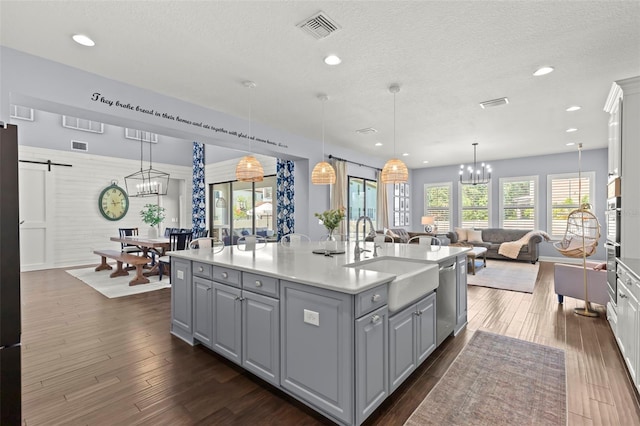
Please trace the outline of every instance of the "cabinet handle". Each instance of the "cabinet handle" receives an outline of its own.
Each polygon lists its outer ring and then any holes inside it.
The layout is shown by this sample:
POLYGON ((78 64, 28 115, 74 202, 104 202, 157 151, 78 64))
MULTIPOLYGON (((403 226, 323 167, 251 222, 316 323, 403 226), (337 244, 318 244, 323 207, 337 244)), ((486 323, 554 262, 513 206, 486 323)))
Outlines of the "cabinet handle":
POLYGON ((203 272, 204 270, 205 269, 201 266, 198 268, 199 272, 203 272))
POLYGON ((381 300, 381 295, 379 294, 375 294, 371 297, 371 301, 373 302, 377 302, 381 300))
POLYGON ((372 323, 376 323, 380 321, 380 316, 376 314, 372 316, 371 321, 372 323))
POLYGON ((228 273, 226 272, 222 272, 222 278, 227 279, 228 277, 228 273))
POLYGON ((245 300, 245 298, 239 296, 235 298, 236 301, 240 301, 241 302, 245 300))
POLYGON ((255 282, 255 286, 258 287, 262 287, 263 284, 262 283, 260 280, 256 280, 255 282))
POLYGON ((620 292, 619 294, 620 298, 626 298, 628 297, 624 294, 620 292))
POLYGON ((626 279, 626 283, 628 286, 632 286, 632 282, 630 278, 628 278, 626 279))

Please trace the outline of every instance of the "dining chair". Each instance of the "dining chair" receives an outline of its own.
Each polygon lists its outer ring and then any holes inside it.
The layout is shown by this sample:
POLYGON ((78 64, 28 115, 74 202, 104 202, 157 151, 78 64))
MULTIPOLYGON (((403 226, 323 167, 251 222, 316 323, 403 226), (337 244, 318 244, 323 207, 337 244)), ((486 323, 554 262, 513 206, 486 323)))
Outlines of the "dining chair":
POLYGON ((303 243, 307 243, 311 241, 310 237, 304 234, 296 233, 290 233, 292 234, 287 234, 283 236, 280 240, 280 245, 289 248, 300 247, 303 243))
POLYGON ((169 227, 165 228, 164 236, 167 238, 169 237, 171 233, 179 232, 179 228, 178 228, 169 227))
MULTIPOLYGON (((169 235, 169 247, 167 251, 173 251, 184 250, 188 248, 192 240, 192 232, 174 232, 169 235)), ((158 258, 159 268, 159 280, 162 280, 163 275, 165 266, 170 267, 170 256, 166 255, 158 258)))
POLYGON ((264 237, 256 235, 245 235, 238 238, 237 245, 238 250, 243 251, 254 251, 266 247, 266 240, 264 237))
POLYGON ((419 235, 411 238, 407 241, 406 245, 417 243, 422 246, 427 246, 431 250, 439 250, 442 244, 440 238, 435 237, 419 235))

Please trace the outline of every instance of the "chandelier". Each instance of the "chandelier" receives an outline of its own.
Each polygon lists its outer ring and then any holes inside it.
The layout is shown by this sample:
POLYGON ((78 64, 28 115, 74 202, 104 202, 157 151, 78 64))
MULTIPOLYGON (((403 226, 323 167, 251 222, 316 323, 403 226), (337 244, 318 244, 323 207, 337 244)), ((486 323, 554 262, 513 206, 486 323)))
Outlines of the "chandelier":
POLYGON ((322 103, 322 157, 323 161, 316 164, 312 171, 311 178, 312 184, 335 184, 336 178, 335 170, 333 168, 328 162, 324 161, 324 143, 325 136, 324 104, 328 99, 327 95, 322 94, 317 97, 322 103))
POLYGON ((152 142, 149 141, 149 167, 143 170, 143 142, 142 131, 140 131, 140 170, 125 177, 125 184, 127 192, 130 197, 140 197, 166 195, 168 188, 170 175, 152 167, 152 142))
MULTIPOLYGON (((393 158, 386 162, 381 173, 381 180, 383 184, 392 183, 403 183, 408 181, 408 168, 401 159, 393 158)), ((394 115, 393 124, 394 134, 393 138, 394 142, 394 158, 396 155, 396 93, 398 93, 400 89, 399 85, 394 84, 389 87, 389 91, 394 94, 394 115)))
POLYGON ((459 174, 460 183, 466 185, 471 185, 486 184, 490 182, 492 169, 490 165, 483 163, 478 168, 476 158, 476 153, 478 142, 473 142, 474 154, 473 166, 470 165, 465 168, 465 164, 461 164, 459 174))

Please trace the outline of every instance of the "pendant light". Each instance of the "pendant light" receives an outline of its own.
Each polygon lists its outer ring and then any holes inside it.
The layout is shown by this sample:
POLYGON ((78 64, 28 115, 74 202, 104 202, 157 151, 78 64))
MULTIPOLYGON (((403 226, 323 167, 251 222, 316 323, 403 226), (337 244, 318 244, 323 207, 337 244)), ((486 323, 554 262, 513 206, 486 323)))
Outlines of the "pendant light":
MULTIPOLYGON (((404 183, 408 181, 408 170, 404 162, 397 158, 392 158, 385 164, 381 173, 381 180, 383 184, 394 183, 404 183)), ((393 138, 394 142, 394 157, 396 157, 396 93, 398 93, 400 89, 399 85, 394 84, 389 87, 389 91, 394 94, 394 134, 393 138)))
POLYGON ((474 154, 473 166, 466 166, 467 175, 465 178, 465 167, 463 163, 460 167, 459 174, 459 180, 462 185, 471 185, 486 184, 490 182, 491 178, 492 169, 490 165, 483 163, 478 168, 477 161, 477 148, 478 142, 472 143, 474 154))
POLYGON ((316 164, 312 171, 311 178, 312 184, 335 184, 336 178, 335 170, 328 162, 324 161, 324 146, 325 132, 324 123, 325 125, 324 116, 324 104, 328 99, 328 95, 322 94, 317 97, 322 103, 322 161, 316 164))
MULTIPOLYGON (((236 166, 236 180, 244 182, 259 182, 263 181, 264 172, 261 163, 251 154, 252 142, 252 101, 251 94, 249 94, 249 148, 250 154, 243 157, 236 166)), ((243 84, 246 88, 251 89, 256 88, 256 83, 252 81, 244 81, 243 84)))
POLYGON ((143 170, 143 131, 136 130, 140 135, 140 170, 125 177, 125 186, 130 197, 141 197, 166 195, 168 190, 170 174, 169 174, 153 168, 152 161, 152 147, 153 143, 149 140, 149 167, 143 170))

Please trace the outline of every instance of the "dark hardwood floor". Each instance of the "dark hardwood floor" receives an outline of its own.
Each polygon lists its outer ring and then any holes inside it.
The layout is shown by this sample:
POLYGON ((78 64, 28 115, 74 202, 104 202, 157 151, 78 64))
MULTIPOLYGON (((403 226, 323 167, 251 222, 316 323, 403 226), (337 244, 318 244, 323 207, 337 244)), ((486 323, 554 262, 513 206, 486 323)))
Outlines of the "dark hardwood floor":
MULTIPOLYGON (((170 289, 115 299, 108 299, 60 269, 22 273, 23 333, 23 421, 25 425, 47 424, 119 425, 140 424, 309 425, 331 423, 298 402, 203 347, 191 347, 169 334, 170 289)), ((637 396, 631 385, 602 308, 600 318, 592 319, 573 315, 572 308, 581 303, 566 297, 564 305, 558 305, 553 290, 553 264, 542 263, 534 293, 528 294, 469 286, 469 325, 458 337, 448 339, 425 362, 367 421, 366 425, 402 425, 441 377, 475 331, 480 329, 560 348, 566 352, 568 425, 640 425, 640 411, 637 396)))

